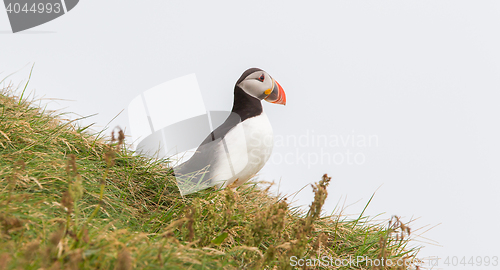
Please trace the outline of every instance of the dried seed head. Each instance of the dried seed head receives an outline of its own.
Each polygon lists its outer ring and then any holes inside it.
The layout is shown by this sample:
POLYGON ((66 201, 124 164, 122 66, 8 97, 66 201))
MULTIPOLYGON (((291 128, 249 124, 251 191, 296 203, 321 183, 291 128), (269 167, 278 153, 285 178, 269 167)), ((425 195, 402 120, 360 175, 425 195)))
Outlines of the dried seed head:
POLYGON ((326 189, 331 179, 327 174, 324 174, 322 178, 319 183, 315 183, 314 185, 311 185, 315 194, 314 200, 310 206, 310 208, 307 217, 306 227, 306 231, 310 231, 312 229, 308 227, 313 223, 313 221, 321 216, 321 212, 322 206, 323 206, 328 194, 327 189, 326 189))
POLYGON ((58 245, 62 238, 63 238, 65 230, 64 231, 64 226, 60 226, 62 227, 57 231, 54 232, 50 235, 49 240, 54 246, 58 245))
POLYGON ((187 221, 186 220, 186 225, 188 232, 188 240, 191 241, 194 239, 194 215, 195 215, 193 207, 189 207, 186 215, 187 221))
POLYGON ((34 253, 38 250, 40 243, 39 239, 34 241, 29 243, 25 245, 25 258, 28 260, 32 260, 30 259, 34 258, 34 253))
POLYGON ((323 244, 324 245, 328 239, 327 235, 324 233, 320 233, 320 234, 317 238, 313 245, 313 252, 319 251, 319 250, 323 244))
POLYGON ((83 260, 83 253, 81 249, 77 249, 70 255, 70 259, 69 264, 71 270, 76 270, 80 269, 78 264, 83 260))
POLYGON ((10 229, 11 230, 21 228, 24 224, 25 223, 16 217, 11 217, 1 214, 0 215, 0 224, 3 230, 8 233, 10 229))
POLYGON ((124 143, 125 135, 122 129, 120 127, 118 134, 118 141, 119 145, 122 145, 124 143))
POLYGON ((73 199, 69 190, 68 190, 64 192, 61 200, 61 204, 67 209, 68 213, 72 213, 73 207, 73 199))
POLYGON ((116 144, 116 148, 117 152, 124 143, 125 135, 123 130, 118 126, 114 128, 111 134, 111 143, 113 143, 116 141, 118 141, 117 146, 116 144), (118 137, 115 137, 115 130, 118 130, 118 137))
POLYGON ((18 167, 17 170, 25 170, 26 166, 25 162, 22 160, 18 160, 20 161, 16 161, 15 165, 19 166, 18 167))
POLYGON ((4 253, 0 255, 0 270, 7 269, 7 267, 11 259, 10 255, 6 253, 4 253))
POLYGON ((71 154, 67 157, 69 158, 67 164, 66 168, 66 172, 68 176, 72 176, 71 173, 72 171, 74 176, 78 174, 77 172, 76 157, 74 154, 71 154))
POLYGON ((111 148, 105 153, 104 158, 108 167, 110 167, 114 166, 114 157, 115 153, 111 148))
POLYGON ((331 177, 330 177, 326 174, 325 173, 322 177, 322 180, 320 181, 320 185, 324 186, 326 188, 328 185, 331 179, 331 177))
POLYGON ((130 253, 128 249, 126 247, 122 249, 118 255, 116 263, 115 270, 127 270, 132 269, 132 258, 130 253))
POLYGON ((74 174, 76 175, 77 173, 76 158, 77 157, 73 154, 72 154, 68 157, 70 157, 70 162, 69 160, 71 167, 71 168, 74 174))
POLYGON ((50 269, 49 267, 49 270, 57 270, 61 269, 60 263, 59 261, 55 261, 52 265, 50 269))
POLYGON ((83 230, 82 241, 86 243, 90 242, 89 241, 88 229, 85 227, 83 230))
POLYGON ((76 175, 75 181, 71 184, 70 189, 71 187, 71 194, 74 201, 78 201, 79 200, 83 197, 84 189, 82 185, 82 179, 80 175, 76 175))

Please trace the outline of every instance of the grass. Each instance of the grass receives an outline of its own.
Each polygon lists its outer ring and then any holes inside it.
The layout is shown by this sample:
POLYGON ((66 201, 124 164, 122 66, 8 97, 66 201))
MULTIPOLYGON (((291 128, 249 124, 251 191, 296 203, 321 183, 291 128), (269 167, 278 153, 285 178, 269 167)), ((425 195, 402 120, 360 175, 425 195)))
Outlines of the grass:
POLYGON ((108 140, 73 121, 64 120, 64 115, 46 111, 24 98, 17 97, 11 86, 0 91, 0 269, 256 269, 329 268, 326 264, 361 257, 371 260, 333 268, 348 269, 407 269, 395 266, 375 266, 377 259, 414 261, 419 248, 410 247, 410 229, 395 216, 390 222, 377 223, 362 214, 356 219, 349 219, 340 215, 324 216, 322 212, 330 179, 326 174, 313 185, 315 197, 307 212, 289 204, 285 196, 271 196, 268 190, 252 182, 244 185, 236 191, 208 189, 182 198, 165 160, 152 160, 137 156, 125 148, 123 131, 116 129, 108 140))

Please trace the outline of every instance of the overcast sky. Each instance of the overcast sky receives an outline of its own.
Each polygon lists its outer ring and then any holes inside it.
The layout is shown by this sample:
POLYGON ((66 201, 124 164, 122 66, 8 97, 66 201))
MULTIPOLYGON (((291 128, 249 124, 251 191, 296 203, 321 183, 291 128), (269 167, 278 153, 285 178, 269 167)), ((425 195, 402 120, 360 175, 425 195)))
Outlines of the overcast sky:
MULTIPOLYGON (((496 230, 499 221, 500 191, 500 105, 500 1, 337 1, 327 4, 284 1, 104 1, 86 0, 81 2, 66 15, 28 31, 12 34, 6 13, 0 9, 0 78, 18 70, 11 78, 17 84, 27 79, 31 65, 35 65, 29 88, 39 97, 73 100, 53 102, 48 106, 84 116, 99 113, 83 123, 95 123, 98 131, 142 92, 164 82, 192 73, 196 74, 206 107, 210 110, 231 110, 234 84, 244 70, 250 67, 261 67, 282 84, 287 96, 287 106, 265 103, 264 108, 274 129, 276 143, 273 156, 261 173, 260 179, 281 182, 280 192, 290 194, 317 180, 326 172, 332 177, 326 209, 331 213, 337 204, 350 206, 343 211, 347 214, 359 214, 372 194, 376 194, 366 213, 372 216, 383 213, 379 220, 398 214, 405 221, 418 218, 411 226, 416 234, 437 225, 418 239, 426 246, 420 256, 500 256, 500 237, 496 230)), ((308 205, 314 196, 308 186, 296 198, 301 205, 308 205)), ((128 127, 126 110, 109 125, 128 127)), ((462 269, 439 264, 441 269, 462 269)))

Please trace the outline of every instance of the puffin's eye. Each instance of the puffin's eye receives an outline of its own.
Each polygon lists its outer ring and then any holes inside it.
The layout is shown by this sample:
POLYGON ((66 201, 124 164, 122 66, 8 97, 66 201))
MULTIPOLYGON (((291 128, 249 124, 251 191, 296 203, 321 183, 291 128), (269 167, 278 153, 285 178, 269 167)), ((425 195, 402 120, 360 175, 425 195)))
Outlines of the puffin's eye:
POLYGON ((263 73, 258 79, 259 81, 263 82, 265 78, 263 73))

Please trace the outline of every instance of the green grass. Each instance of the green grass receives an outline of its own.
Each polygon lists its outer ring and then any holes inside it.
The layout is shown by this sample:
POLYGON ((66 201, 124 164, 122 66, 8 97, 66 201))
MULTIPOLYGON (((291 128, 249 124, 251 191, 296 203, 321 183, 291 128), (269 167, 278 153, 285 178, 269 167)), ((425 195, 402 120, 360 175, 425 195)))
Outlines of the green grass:
MULTIPOLYGON (((349 219, 340 215, 326 216, 320 214, 326 197, 329 179, 325 174, 314 186, 315 198, 306 212, 288 204, 285 197, 271 196, 268 191, 253 183, 244 184, 237 191, 208 189, 182 198, 165 160, 150 160, 133 154, 123 146, 123 134, 118 129, 109 141, 72 121, 63 120, 63 115, 48 112, 24 98, 16 97, 10 86, 0 92, 0 269, 248 269, 292 269, 290 258, 317 259, 327 255, 334 260, 365 256, 370 259, 400 259, 408 261, 415 258, 419 248, 410 247, 409 228, 395 217, 392 222, 377 223, 362 215, 356 219, 349 219)), ((360 263, 349 267, 356 269, 405 269, 394 267, 377 267, 360 263)))

